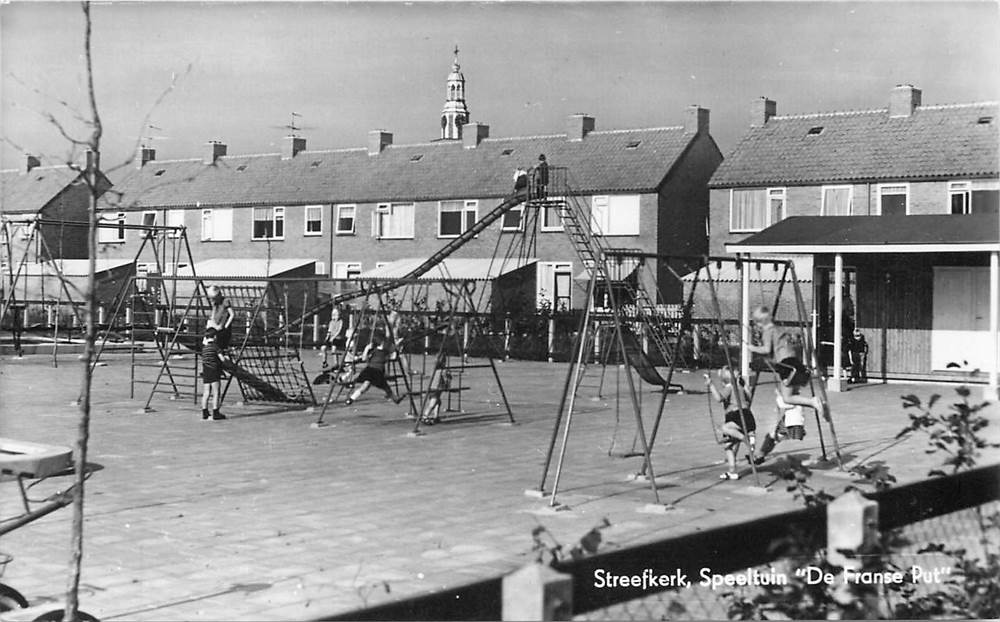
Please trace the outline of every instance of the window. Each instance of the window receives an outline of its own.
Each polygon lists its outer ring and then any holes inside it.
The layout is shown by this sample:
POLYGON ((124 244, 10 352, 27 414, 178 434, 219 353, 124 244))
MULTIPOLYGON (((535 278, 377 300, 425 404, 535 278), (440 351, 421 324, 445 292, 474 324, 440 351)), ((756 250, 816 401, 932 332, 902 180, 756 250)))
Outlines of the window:
POLYGON ((148 275, 156 273, 156 263, 136 263, 136 270, 135 287, 141 291, 145 291, 149 288, 148 275))
POLYGON ((504 215, 501 222, 501 231, 521 231, 524 225, 523 221, 524 215, 524 204, 522 203, 508 210, 504 215))
POLYGON ((417 154, 410 157, 410 162, 418 162, 422 159, 423 155, 424 154, 417 154))
POLYGON ((549 197, 545 206, 541 207, 541 221, 540 230, 545 232, 563 231, 563 224, 562 220, 564 210, 568 209, 563 197, 549 197))
POLYGON ((269 207, 267 208, 253 208, 253 222, 252 239, 257 240, 282 240, 284 237, 284 219, 285 207, 269 207))
POLYGON ((572 263, 566 262, 537 262, 537 307, 542 308, 547 307, 555 311, 564 311, 571 308, 572 298, 572 263))
POLYGON ((327 275, 326 263, 323 261, 315 261, 315 275, 327 275))
POLYGON ((594 234, 609 236, 639 235, 640 205, 640 195, 612 195, 610 196, 596 196, 592 197, 591 226, 594 234))
POLYGON ((304 232, 304 236, 317 236, 322 235, 322 229, 323 209, 322 205, 309 205, 304 208, 305 227, 304 232))
POLYGON ((18 238, 22 240, 29 240, 32 236, 33 232, 35 228, 35 223, 35 222, 22 224, 18 226, 18 238))
POLYGON ((501 155, 504 156, 509 156, 514 153, 514 149, 510 148, 509 148, 502 150, 501 155))
POLYGON ((439 201, 438 237, 457 237, 472 227, 478 218, 478 201, 439 201))
MULTIPOLYGON (((168 210, 166 214, 166 225, 169 227, 185 227, 184 210, 168 210)), ((180 237, 181 233, 180 231, 171 231, 167 237, 176 238, 180 237)))
POLYGON ((631 150, 637 149, 640 145, 641 144, 641 140, 635 140, 627 143, 625 147, 626 149, 631 150))
POLYGON ((809 129, 807 133, 808 136, 813 136, 822 134, 824 127, 822 126, 814 126, 809 129))
POLYGON ((372 235, 378 239, 414 239, 414 218, 415 212, 413 203, 402 203, 400 204, 379 204, 373 216, 373 222, 372 235))
POLYGON ((206 209, 202 210, 201 221, 202 228, 201 235, 201 241, 232 241, 232 217, 233 211, 231 208, 206 209))
POLYGON ((769 219, 768 224, 769 226, 777 223, 785 218, 787 201, 785 188, 768 188, 768 215, 769 219))
POLYGON ((142 215, 142 224, 147 227, 151 227, 156 225, 156 211, 145 211, 142 215))
POLYGON ((822 189, 822 198, 821 215, 828 216, 850 216, 853 212, 853 186, 824 186, 822 189))
POLYGON ((979 180, 974 181, 948 182, 948 188, 950 212, 954 214, 997 213, 1000 209, 1000 182, 993 180, 979 180))
POLYGON ((121 243, 125 241, 125 226, 126 221, 124 212, 119 212, 112 215, 101 215, 101 221, 105 226, 99 227, 99 243, 121 243), (118 226, 107 226, 112 224, 118 226))
POLYGON ((767 199, 767 189, 731 189, 730 194, 730 232, 753 232, 760 231, 770 225, 767 199))
POLYGON ((908 212, 908 204, 909 184, 880 184, 877 188, 879 198, 878 203, 881 215, 886 216, 906 215, 908 212))
POLYGON ((336 262, 332 264, 332 277, 336 279, 356 279, 360 276, 362 268, 360 262, 336 262))
POLYGON ((337 213, 336 229, 335 231, 337 235, 354 235, 355 231, 356 209, 356 205, 336 205, 337 213))

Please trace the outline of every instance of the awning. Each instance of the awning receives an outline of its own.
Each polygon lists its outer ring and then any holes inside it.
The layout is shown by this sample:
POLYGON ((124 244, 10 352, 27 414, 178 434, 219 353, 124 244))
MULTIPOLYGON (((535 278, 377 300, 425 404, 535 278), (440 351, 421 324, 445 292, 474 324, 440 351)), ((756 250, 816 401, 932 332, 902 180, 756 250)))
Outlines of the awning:
MULTIPOLYGON (((611 260, 607 269, 610 278, 614 281, 622 281, 626 279, 636 271, 640 264, 639 259, 634 257, 621 257, 620 262, 616 260, 611 260)), ((592 269, 586 266, 581 272, 574 277, 575 280, 581 280, 588 281, 591 279, 592 269)))
MULTIPOLYGON (((448 258, 421 276, 419 280, 474 280, 479 281, 490 280, 536 262, 536 258, 519 259, 515 258, 448 258)), ((427 258, 409 258, 398 260, 360 274, 360 279, 388 280, 404 278, 424 262, 427 258)))
MULTIPOLYGON (((60 273, 67 277, 86 277, 89 273, 89 259, 63 259, 52 262, 26 263, 19 273, 23 276, 56 276, 60 273)), ((98 274, 131 265, 132 260, 98 258, 95 262, 95 273, 98 274)))
MULTIPOLYGON (((227 278, 276 278, 294 270, 315 264, 316 260, 305 258, 279 259, 243 258, 217 258, 195 262, 194 273, 198 278, 225 280, 227 278)), ((180 268, 177 272, 177 276, 193 276, 190 266, 180 268)))
MULTIPOLYGON (((779 282, 784 274, 784 267, 780 265, 776 271, 772 264, 762 259, 758 270, 758 263, 752 260, 745 262, 748 268, 750 282, 756 283, 779 282)), ((734 262, 723 262, 720 269, 714 262, 709 268, 713 280, 717 283, 727 282, 736 283, 742 282, 740 272, 734 262)), ((782 257, 794 262, 796 277, 799 282, 811 282, 813 278, 813 256, 782 257)), ((699 282, 704 283, 708 280, 707 269, 703 267, 699 270, 685 275, 682 279, 686 284, 694 281, 697 275, 699 282)))
POLYGON ((753 254, 774 253, 825 254, 969 252, 1000 252, 1000 216, 996 214, 973 214, 965 215, 937 214, 932 215, 878 216, 802 216, 788 218, 739 242, 725 245, 727 252, 753 254))

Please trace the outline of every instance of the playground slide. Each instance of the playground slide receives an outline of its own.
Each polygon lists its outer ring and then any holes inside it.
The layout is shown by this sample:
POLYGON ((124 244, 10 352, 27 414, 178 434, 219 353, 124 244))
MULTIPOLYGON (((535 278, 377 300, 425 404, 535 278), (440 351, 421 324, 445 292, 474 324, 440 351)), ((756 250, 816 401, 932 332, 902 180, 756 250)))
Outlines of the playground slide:
POLYGON ((241 367, 231 361, 223 361, 222 368, 243 384, 255 390, 260 393, 263 399, 271 401, 278 401, 282 402, 289 401, 289 397, 284 392, 263 380, 241 367))
POLYGON ((665 386, 667 383, 659 373, 648 356, 642 349, 635 335, 627 327, 622 327, 622 337, 625 348, 625 356, 629 363, 636 371, 642 380, 649 384, 657 386, 665 386))

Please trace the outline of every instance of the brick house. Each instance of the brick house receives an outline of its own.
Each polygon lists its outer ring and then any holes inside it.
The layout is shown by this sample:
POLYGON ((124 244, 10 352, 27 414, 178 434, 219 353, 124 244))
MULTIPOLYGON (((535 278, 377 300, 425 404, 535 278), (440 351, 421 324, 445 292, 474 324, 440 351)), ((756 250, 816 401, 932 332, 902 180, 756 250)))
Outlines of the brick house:
MULTIPOLYGON (((81 275, 86 273, 85 266, 88 255, 87 231, 90 191, 80 171, 65 165, 41 166, 37 157, 27 155, 24 168, 0 171, 0 223, 4 229, 0 236, 0 294, 5 306, 13 302, 29 305, 23 319, 28 324, 50 320, 52 315, 42 314, 42 307, 57 300, 82 302, 81 275), (60 274, 67 284, 65 288, 60 283, 60 274)), ((99 287, 124 276, 130 269, 130 261, 107 261, 102 258, 97 262, 99 287)), ((105 190, 112 184, 102 175, 100 189, 105 190)))
POLYGON ((989 370, 997 364, 988 337, 997 312, 985 293, 996 289, 997 214, 1000 194, 996 102, 923 106, 920 89, 901 84, 892 90, 887 109, 778 116, 774 102, 763 98, 754 103, 751 129, 710 180, 710 246, 713 252, 787 256, 813 265, 812 303, 824 363, 840 366, 844 338, 855 326, 862 330, 871 346, 870 371, 883 378, 950 379, 985 378, 973 370, 989 370))
MULTIPOLYGON (((553 167, 566 167, 575 180, 574 188, 592 207, 592 215, 615 246, 674 253, 704 253, 707 247, 705 228, 708 206, 707 180, 723 158, 709 132, 709 112, 694 106, 686 111, 682 126, 629 130, 596 131, 593 116, 571 115, 566 133, 518 138, 490 138, 488 125, 470 122, 463 127, 462 138, 407 145, 394 145, 391 132, 372 131, 366 148, 308 151, 304 137, 287 137, 281 154, 230 156, 224 143, 208 142, 202 158, 158 162, 153 151, 146 148, 136 167, 115 179, 115 194, 102 208, 103 219, 115 222, 185 225, 196 262, 212 259, 307 259, 313 261, 315 275, 348 278, 396 261, 429 256, 512 191, 514 168, 532 166, 543 153, 553 167)), ((535 251, 541 282, 539 291, 579 308, 582 296, 565 288, 582 269, 554 211, 543 215, 535 251)), ((459 259, 492 257, 501 236, 519 235, 520 217, 515 212, 456 254, 459 259)), ((111 230, 101 241, 107 255, 133 256, 140 233, 111 230)), ((675 286, 659 284, 666 297, 677 295, 675 286)))

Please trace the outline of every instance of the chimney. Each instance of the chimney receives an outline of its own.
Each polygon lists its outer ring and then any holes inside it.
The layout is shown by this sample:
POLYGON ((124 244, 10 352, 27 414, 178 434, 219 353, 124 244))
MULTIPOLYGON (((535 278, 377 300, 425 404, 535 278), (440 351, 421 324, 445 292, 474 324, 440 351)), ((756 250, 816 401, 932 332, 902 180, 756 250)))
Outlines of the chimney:
POLYGON ((594 117, 581 113, 577 113, 569 116, 567 124, 567 139, 570 141, 582 141, 587 134, 595 129, 595 121, 594 117))
POLYGON ((368 152, 369 156, 374 156, 379 154, 384 148, 393 144, 393 134, 384 130, 373 130, 368 133, 368 152))
POLYGON ((306 150, 306 139, 304 138, 290 135, 285 137, 282 147, 281 156, 283 160, 292 159, 300 152, 306 150))
POLYGON ((28 154, 30 155, 26 155, 25 166, 25 173, 30 173, 34 168, 39 167, 41 163, 39 159, 35 156, 28 154))
POLYGON ((219 157, 225 156, 227 153, 227 145, 219 141, 213 141, 206 142, 203 161, 207 165, 213 165, 219 157))
POLYGON ((896 86, 892 91, 890 96, 889 111, 889 117, 907 117, 911 116, 914 110, 921 105, 922 91, 909 84, 902 84, 896 86))
POLYGON ((684 127, 684 132, 690 134, 709 133, 709 127, 710 111, 697 105, 690 105, 685 112, 684 127))
POLYGON ((466 148, 475 148, 484 139, 489 137, 489 125, 477 122, 471 122, 464 125, 462 133, 463 146, 466 148))
POLYGON ((771 117, 776 116, 776 102, 767 98, 762 96, 753 102, 752 106, 751 123, 751 127, 763 127, 771 117))
POLYGON ((137 167, 141 169, 144 166, 149 162, 155 160, 156 154, 155 149, 148 147, 144 146, 140 148, 138 161, 137 162, 137 167))

